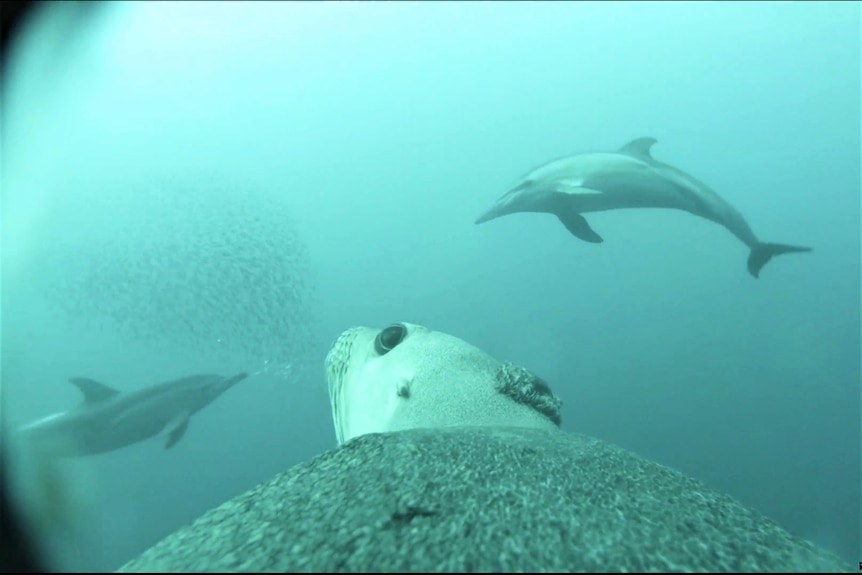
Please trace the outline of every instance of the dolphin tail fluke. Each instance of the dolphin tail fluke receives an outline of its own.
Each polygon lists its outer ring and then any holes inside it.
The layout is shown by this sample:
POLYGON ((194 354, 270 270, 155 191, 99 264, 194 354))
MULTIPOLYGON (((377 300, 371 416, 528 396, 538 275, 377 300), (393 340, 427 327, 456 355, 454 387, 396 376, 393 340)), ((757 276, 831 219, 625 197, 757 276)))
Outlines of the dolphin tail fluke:
POLYGON ((813 249, 809 247, 794 246, 772 243, 760 243, 751 249, 747 264, 749 272, 757 279, 761 270, 774 256, 790 253, 809 252, 813 249))

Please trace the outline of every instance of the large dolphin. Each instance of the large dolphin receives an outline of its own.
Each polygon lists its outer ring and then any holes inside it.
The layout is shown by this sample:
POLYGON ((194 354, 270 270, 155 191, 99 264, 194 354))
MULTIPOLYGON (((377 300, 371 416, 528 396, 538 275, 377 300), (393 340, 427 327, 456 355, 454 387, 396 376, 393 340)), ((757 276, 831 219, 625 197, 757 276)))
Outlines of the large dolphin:
POLYGON ((531 171, 512 189, 474 222, 478 224, 509 214, 521 212, 553 213, 573 235, 587 242, 598 243, 604 241, 590 226, 582 213, 628 208, 670 208, 683 210, 722 225, 749 247, 748 270, 756 278, 765 264, 774 256, 787 253, 811 251, 812 248, 760 242, 741 214, 704 183, 678 169, 658 161, 651 156, 650 149, 657 139, 645 136, 630 142, 615 152, 584 153, 551 161, 531 171))
POLYGON ((49 416, 31 423, 20 430, 23 437, 46 446, 57 456, 78 456, 98 454, 119 449, 163 433, 167 434, 166 449, 172 447, 184 436, 191 416, 209 404, 235 384, 248 376, 246 372, 229 377, 214 375, 195 375, 154 385, 134 392, 122 392, 91 379, 78 377, 68 380, 82 391, 85 401, 71 410, 49 416))

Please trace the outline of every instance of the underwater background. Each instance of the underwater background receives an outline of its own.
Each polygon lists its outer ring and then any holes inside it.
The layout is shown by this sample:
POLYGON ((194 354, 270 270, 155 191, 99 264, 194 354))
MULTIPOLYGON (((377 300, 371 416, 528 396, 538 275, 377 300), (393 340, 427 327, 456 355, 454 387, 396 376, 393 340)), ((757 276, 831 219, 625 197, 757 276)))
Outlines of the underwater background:
POLYGON ((336 444, 323 369, 324 354, 343 329, 408 321, 457 336, 501 360, 513 361, 541 375, 563 400, 563 429, 600 438, 699 479, 854 564, 862 558, 860 511, 860 5, 854 2, 482 3, 124 2, 108 5, 83 29, 59 27, 30 37, 31 58, 18 53, 16 82, 4 86, 3 153, 2 418, 7 430, 76 405, 82 400, 67 378, 83 375, 127 391, 195 373, 255 373, 192 418, 187 435, 168 451, 162 438, 68 464, 91 487, 84 532, 91 548, 74 559, 81 569, 112 570, 203 512, 336 444), (589 214, 588 221, 606 241, 596 245, 577 240, 550 214, 518 214, 476 227, 472 222, 526 171, 553 158, 586 151, 611 151, 643 135, 658 138, 652 155, 699 178, 740 211, 761 240, 814 247, 813 253, 776 257, 755 280, 744 267, 749 250, 722 227, 680 211, 636 210, 589 214))

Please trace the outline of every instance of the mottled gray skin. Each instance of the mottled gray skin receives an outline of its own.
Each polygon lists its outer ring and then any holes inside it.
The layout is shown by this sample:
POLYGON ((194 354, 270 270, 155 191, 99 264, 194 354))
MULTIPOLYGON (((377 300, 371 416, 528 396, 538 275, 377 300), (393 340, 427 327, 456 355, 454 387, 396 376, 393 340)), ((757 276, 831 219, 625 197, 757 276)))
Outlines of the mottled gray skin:
POLYGON ((834 555, 790 534, 771 521, 693 479, 598 440, 559 431, 471 426, 365 434, 294 468, 203 515, 121 568, 119 572, 772 572, 850 572, 850 568, 834 555))
POLYGON ((84 401, 73 409, 43 418, 20 429, 23 440, 37 442, 55 456, 67 457, 99 454, 122 448, 155 436, 163 432, 167 435, 166 448, 174 446, 185 434, 191 416, 207 406, 233 385, 247 377, 246 372, 229 377, 208 374, 189 376, 130 392, 121 392, 102 383, 86 378, 70 378, 70 382, 78 387, 84 396, 84 401))

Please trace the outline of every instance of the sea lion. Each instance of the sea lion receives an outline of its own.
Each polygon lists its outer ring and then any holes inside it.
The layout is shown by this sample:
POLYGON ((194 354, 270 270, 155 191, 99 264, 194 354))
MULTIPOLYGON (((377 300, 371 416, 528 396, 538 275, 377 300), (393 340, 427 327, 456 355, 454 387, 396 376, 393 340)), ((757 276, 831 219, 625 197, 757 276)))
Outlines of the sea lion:
POLYGON ((356 327, 346 330, 337 338, 325 360, 331 405, 337 440, 341 444, 361 434, 416 428, 461 425, 507 425, 551 430, 559 428, 561 402, 542 379, 526 369, 507 362, 500 362, 473 346, 451 335, 431 330, 424 326, 401 322, 382 329, 356 327))

